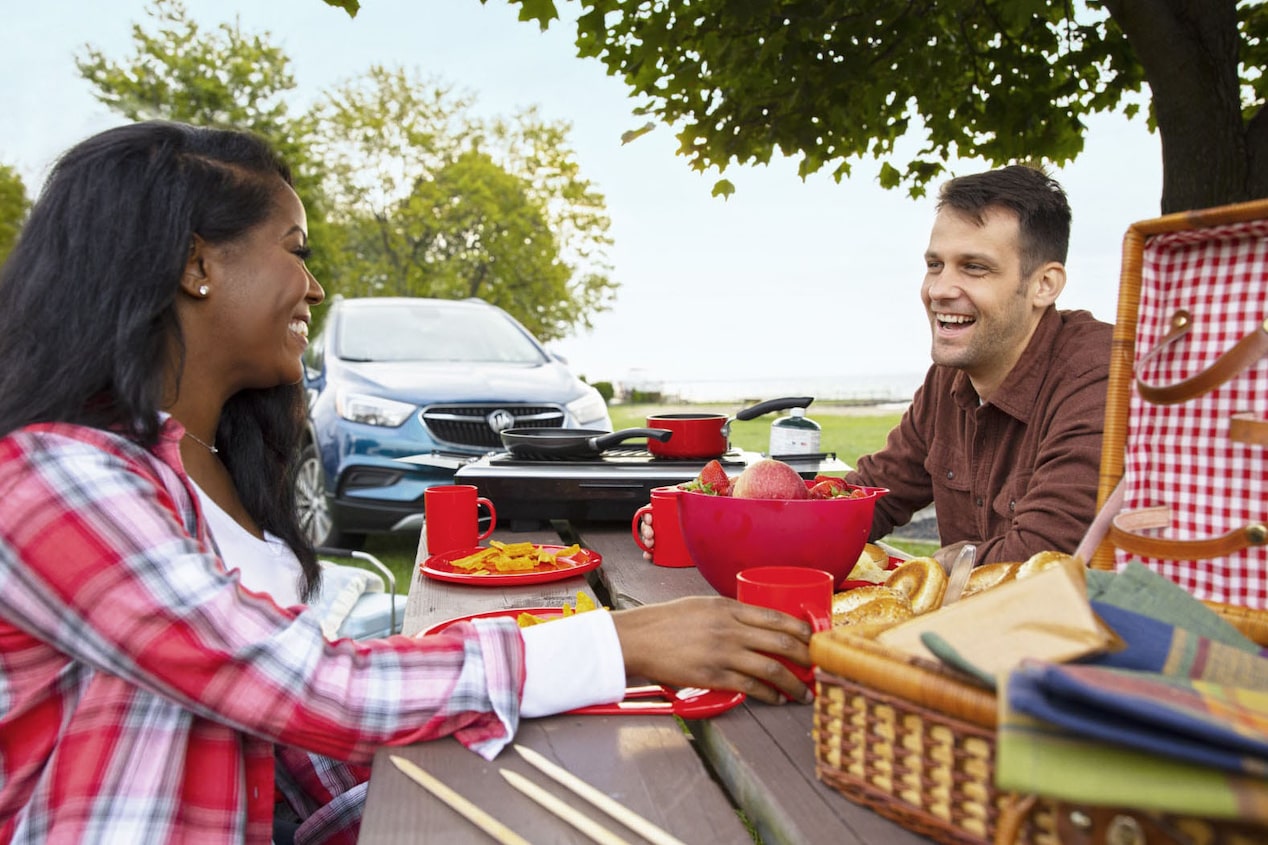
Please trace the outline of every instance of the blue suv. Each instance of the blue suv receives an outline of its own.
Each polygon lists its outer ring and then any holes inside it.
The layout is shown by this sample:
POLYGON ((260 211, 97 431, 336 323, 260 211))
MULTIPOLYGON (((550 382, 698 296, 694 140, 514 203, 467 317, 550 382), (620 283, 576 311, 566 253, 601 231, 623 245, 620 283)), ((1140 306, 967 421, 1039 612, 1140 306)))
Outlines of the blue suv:
POLYGON ((308 396, 309 423, 295 484, 301 522, 310 541, 317 545, 358 548, 367 533, 419 530, 426 487, 450 483, 456 469, 475 456, 503 449, 499 432, 510 427, 561 427, 612 430, 604 397, 571 373, 562 359, 548 352, 523 326, 503 310, 478 299, 450 300, 415 298, 335 298, 321 328, 304 353, 304 381, 308 396), (408 456, 427 456, 417 463, 395 460, 408 456))

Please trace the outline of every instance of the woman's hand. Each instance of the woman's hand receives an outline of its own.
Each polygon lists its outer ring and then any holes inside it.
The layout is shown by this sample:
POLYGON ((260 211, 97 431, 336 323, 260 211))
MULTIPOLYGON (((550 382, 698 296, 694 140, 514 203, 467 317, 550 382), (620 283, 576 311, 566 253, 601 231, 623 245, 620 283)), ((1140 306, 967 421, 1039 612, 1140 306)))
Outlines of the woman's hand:
MULTIPOLYGON (((650 512, 643 515, 640 525, 640 535, 643 542, 649 549, 654 548, 654 539, 653 518, 650 512)), ((643 557, 647 560, 652 560, 652 553, 644 550, 643 557)))
POLYGON ((775 610, 753 606, 719 596, 696 596, 611 613, 622 647, 627 674, 674 686, 737 690, 766 703, 780 703, 781 692, 793 701, 809 703, 813 694, 775 655, 803 666, 810 666, 808 643, 812 630, 807 622, 775 610))

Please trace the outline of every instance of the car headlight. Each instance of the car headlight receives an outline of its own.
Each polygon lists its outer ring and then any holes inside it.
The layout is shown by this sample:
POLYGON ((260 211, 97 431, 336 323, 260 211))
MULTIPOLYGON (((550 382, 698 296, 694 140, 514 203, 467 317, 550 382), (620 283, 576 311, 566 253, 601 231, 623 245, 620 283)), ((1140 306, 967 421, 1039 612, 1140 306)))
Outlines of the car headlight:
POLYGON ((586 393, 577 399, 567 403, 566 407, 570 414, 583 426, 590 423, 609 420, 606 403, 601 395, 592 387, 587 387, 586 393))
POLYGON ((339 416, 347 420, 382 427, 396 427, 404 423, 415 410, 415 405, 365 394, 345 393, 341 391, 336 395, 336 410, 339 416))

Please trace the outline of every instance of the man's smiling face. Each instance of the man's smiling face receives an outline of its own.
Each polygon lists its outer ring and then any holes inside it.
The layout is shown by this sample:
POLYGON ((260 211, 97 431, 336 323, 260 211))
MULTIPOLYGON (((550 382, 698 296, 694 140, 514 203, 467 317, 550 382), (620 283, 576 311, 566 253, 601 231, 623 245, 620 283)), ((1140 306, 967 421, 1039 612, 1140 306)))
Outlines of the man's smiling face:
POLYGON ((937 214, 925 255, 926 269, 921 293, 930 321, 932 337, 931 357, 935 363, 965 370, 983 399, 999 385, 1018 360, 1036 326, 1044 306, 1035 301, 1036 281, 1045 268, 1037 268, 1024 280, 1022 276, 1019 224, 1016 215, 1008 209, 988 206, 980 223, 956 209, 944 208, 937 214))

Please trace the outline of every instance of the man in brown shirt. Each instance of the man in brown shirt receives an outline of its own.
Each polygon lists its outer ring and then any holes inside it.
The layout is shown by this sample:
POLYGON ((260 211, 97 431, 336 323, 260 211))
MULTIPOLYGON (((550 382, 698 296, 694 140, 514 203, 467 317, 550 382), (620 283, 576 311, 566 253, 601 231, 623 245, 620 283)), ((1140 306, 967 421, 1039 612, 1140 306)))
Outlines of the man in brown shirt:
MULTIPOLYGON (((891 492, 877 502, 871 539, 882 539, 933 503, 942 547, 935 555, 947 567, 965 542, 977 545, 976 563, 1019 561, 1045 549, 1072 553, 1094 517, 1112 328, 1084 311, 1059 311, 1055 304, 1065 285, 1071 211, 1061 186, 1036 168, 1011 166, 948 181, 942 188, 925 260, 926 270, 920 293, 931 325, 933 363, 910 406, 879 452, 862 457, 846 477, 851 483, 889 488, 891 492)), ((644 519, 643 537, 652 542, 650 519, 644 519)))
POLYGON ((943 186, 928 247, 921 295, 931 324, 933 364, 907 411, 881 451, 862 457, 847 478, 853 483, 890 488, 890 494, 878 501, 871 538, 883 538, 926 505, 934 504, 942 548, 936 556, 946 564, 964 542, 977 545, 977 563, 1024 559, 1041 550, 1073 551, 1094 516, 1112 328, 1083 311, 1058 311, 1055 303, 1064 286, 1071 213, 1061 186, 1035 168, 1014 166, 952 180, 943 186))

